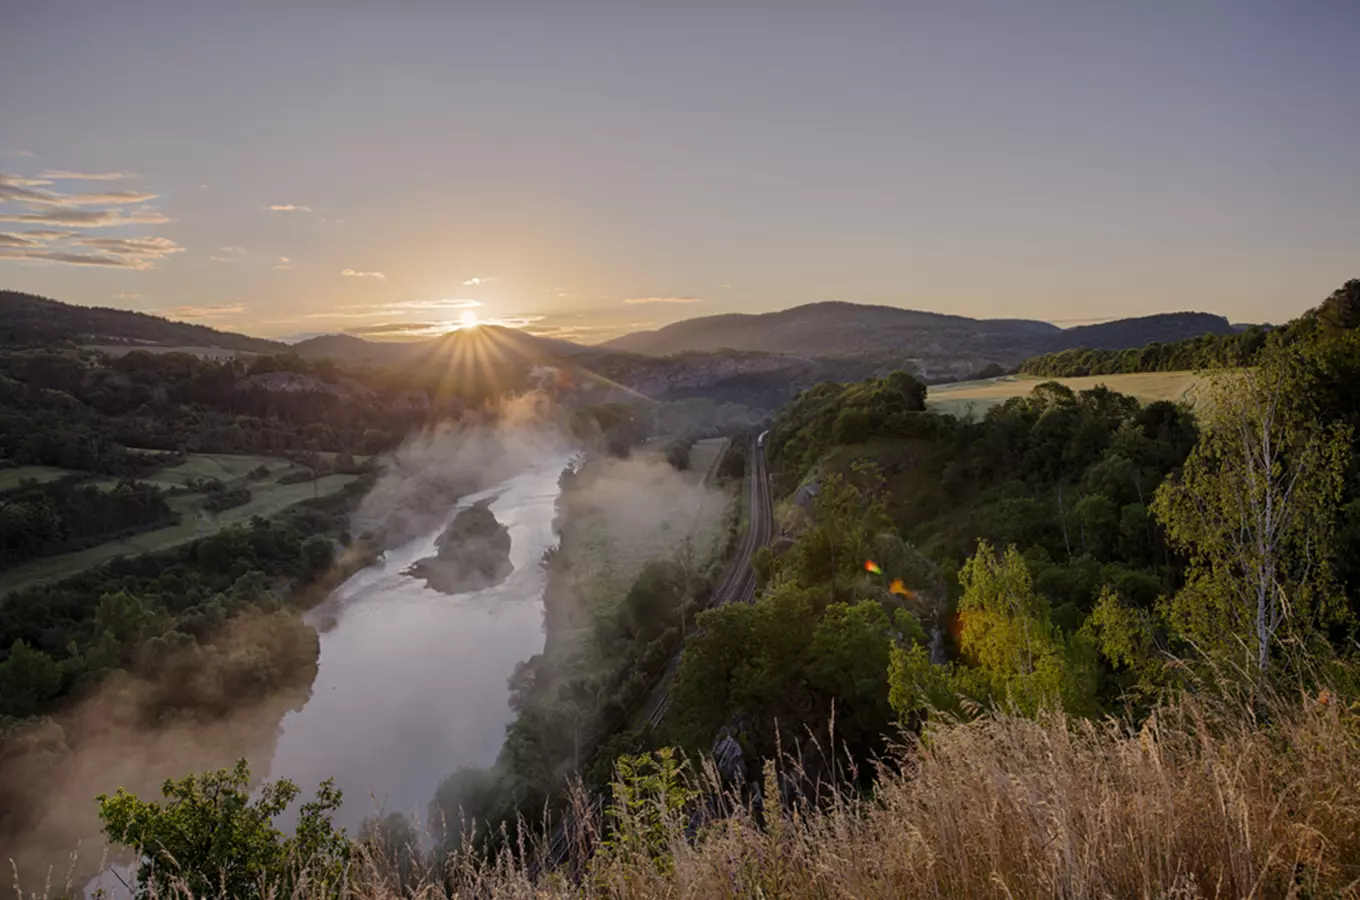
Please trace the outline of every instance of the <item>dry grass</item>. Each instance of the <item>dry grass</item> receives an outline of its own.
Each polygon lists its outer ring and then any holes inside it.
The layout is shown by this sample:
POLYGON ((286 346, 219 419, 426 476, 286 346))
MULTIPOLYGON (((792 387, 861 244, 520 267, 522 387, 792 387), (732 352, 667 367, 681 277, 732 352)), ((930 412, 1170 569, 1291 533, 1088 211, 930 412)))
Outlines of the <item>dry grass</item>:
MULTIPOLYGON (((1140 729, 1119 723, 995 716, 933 728, 927 739, 881 770, 873 798, 844 791, 785 805, 781 815, 764 815, 730 789, 717 801, 722 813, 689 837, 682 817, 668 819, 669 852, 661 858, 580 850, 568 865, 536 879, 508 853, 489 862, 470 855, 448 857, 440 878, 425 876, 401 890, 381 855, 360 851, 347 897, 495 898, 887 898, 918 897, 1197 898, 1356 897, 1360 870, 1360 724, 1353 713, 1315 700, 1273 705, 1267 727, 1205 700, 1189 698, 1161 707, 1140 729)), ((598 846, 599 822, 589 820, 577 836, 577 847, 598 846)), ((774 766, 766 766, 765 797, 780 789, 774 766)))

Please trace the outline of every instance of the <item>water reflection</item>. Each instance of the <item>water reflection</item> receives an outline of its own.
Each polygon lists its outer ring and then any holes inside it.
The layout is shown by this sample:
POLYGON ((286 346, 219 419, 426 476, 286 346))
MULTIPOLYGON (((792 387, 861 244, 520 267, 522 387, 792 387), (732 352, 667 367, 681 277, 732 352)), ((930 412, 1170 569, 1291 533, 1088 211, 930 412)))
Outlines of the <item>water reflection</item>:
POLYGON ((354 833, 362 819, 380 812, 413 814, 423 821, 428 802, 442 778, 461 766, 488 766, 497 758, 510 717, 507 680, 516 664, 543 649, 542 596, 546 579, 538 561, 556 539, 552 528, 562 457, 461 501, 458 508, 491 497, 490 511, 510 530, 513 573, 502 583, 486 590, 454 595, 438 593, 402 573, 414 560, 432 554, 437 531, 389 552, 382 563, 357 573, 309 616, 322 632, 318 674, 308 704, 285 717, 268 778, 290 777, 308 797, 320 780, 333 776, 346 797, 336 821, 354 833))

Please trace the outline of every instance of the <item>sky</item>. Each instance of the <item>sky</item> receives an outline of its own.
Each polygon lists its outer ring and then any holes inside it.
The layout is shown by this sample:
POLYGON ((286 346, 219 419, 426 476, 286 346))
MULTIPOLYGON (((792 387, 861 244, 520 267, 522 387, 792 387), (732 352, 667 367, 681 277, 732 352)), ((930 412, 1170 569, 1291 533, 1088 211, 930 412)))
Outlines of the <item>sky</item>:
POLYGON ((1360 37, 1360 2, 1318 2, 833 2, 369 2, 213 3, 43 0, 0 10, 0 284, 79 304, 125 307, 258 335, 284 337, 339 331, 391 339, 442 331, 468 314, 586 343, 703 314, 768 311, 824 300, 876 303, 980 317, 1028 317, 1065 324, 1186 309, 1211 311, 1241 322, 1287 321, 1360 272, 1360 90, 1353 56, 1360 37))

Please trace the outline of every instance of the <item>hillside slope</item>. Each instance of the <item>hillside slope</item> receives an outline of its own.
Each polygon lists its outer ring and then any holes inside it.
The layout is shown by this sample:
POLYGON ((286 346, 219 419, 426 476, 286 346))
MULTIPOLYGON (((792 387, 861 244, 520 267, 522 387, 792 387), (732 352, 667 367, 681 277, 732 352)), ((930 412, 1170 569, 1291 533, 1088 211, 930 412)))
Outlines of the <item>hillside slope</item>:
POLYGON ((199 347, 269 354, 287 351, 287 345, 274 341, 218 330, 205 326, 171 321, 158 316, 121 309, 77 306, 22 292, 0 290, 0 345, 22 345, 67 341, 102 344, 137 344, 199 347))
POLYGON ((1115 350, 1142 347, 1152 343, 1168 343, 1208 335, 1231 335, 1242 329, 1221 316, 1200 312, 1181 312, 1123 319, 1102 323, 1065 329, 1059 334, 1053 350, 1084 348, 1103 350, 1115 350))
POLYGON ((889 307, 835 302, 811 304, 773 313, 753 315, 722 315, 686 320, 656 330, 625 335, 601 346, 658 356, 687 352, 728 349, 829 357, 854 357, 891 365, 912 365, 926 378, 963 375, 993 362, 1011 368, 1029 356, 1077 346, 1114 347, 1142 346, 1153 341, 1171 341, 1206 333, 1227 334, 1234 330, 1225 318, 1203 313, 1172 313, 1067 329, 1044 322, 1019 319, 985 320, 889 307))

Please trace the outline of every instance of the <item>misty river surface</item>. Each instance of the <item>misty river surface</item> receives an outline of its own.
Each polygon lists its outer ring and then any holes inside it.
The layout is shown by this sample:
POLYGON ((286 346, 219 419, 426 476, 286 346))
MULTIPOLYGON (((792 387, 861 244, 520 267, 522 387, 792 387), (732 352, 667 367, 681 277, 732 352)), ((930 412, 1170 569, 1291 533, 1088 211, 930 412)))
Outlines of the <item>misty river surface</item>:
POLYGON ((450 596, 426 587, 419 579, 401 573, 417 559, 435 554, 435 541, 445 526, 387 553, 382 561, 355 574, 307 616, 320 632, 320 657, 312 694, 304 707, 284 717, 268 779, 291 778, 309 799, 319 781, 333 776, 345 799, 335 820, 353 834, 364 817, 398 812, 426 820, 428 804, 442 779, 462 766, 489 767, 497 758, 511 714, 507 681, 516 664, 543 650, 543 596, 546 577, 539 560, 556 541, 553 525, 559 477, 568 460, 564 456, 528 470, 488 490, 463 498, 450 513, 490 497, 489 510, 510 530, 512 573, 499 586, 450 596))

